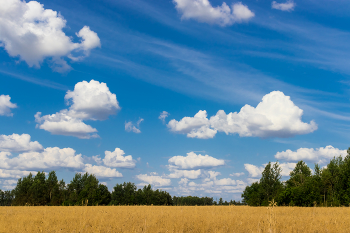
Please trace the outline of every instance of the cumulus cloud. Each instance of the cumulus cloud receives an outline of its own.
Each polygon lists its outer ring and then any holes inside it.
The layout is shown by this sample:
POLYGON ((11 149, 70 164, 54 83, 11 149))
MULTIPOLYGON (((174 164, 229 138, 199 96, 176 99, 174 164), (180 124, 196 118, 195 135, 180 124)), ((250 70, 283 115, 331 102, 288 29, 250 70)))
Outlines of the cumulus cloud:
POLYGON ((244 175, 244 173, 242 172, 240 173, 234 173, 230 174, 230 176, 235 177, 235 176, 238 177, 244 175))
POLYGON ((278 3, 275 1, 273 1, 271 5, 272 9, 275 9, 283 11, 293 11, 296 5, 293 0, 290 0, 284 3, 278 3))
POLYGON ((290 161, 298 161, 300 160, 324 163, 335 157, 341 156, 344 157, 347 155, 347 150, 341 150, 330 145, 329 146, 317 148, 316 149, 312 148, 299 148, 298 150, 294 151, 288 150, 276 153, 275 158, 290 161))
POLYGON ((251 177, 257 177, 261 176, 262 172, 264 171, 264 167, 258 167, 254 165, 250 164, 244 164, 245 169, 246 169, 251 177))
POLYGON ((38 123, 36 127, 47 131, 53 134, 58 135, 72 136, 77 137, 81 139, 88 139, 92 137, 99 137, 94 133, 98 130, 86 124, 80 119, 69 116, 67 110, 63 110, 55 114, 50 115, 46 115, 41 117, 41 112, 36 113, 35 117, 35 121, 38 123))
MULTIPOLYGON (((265 167, 268 164, 262 164, 264 165, 259 167, 251 164, 244 164, 245 168, 248 172, 250 176, 251 177, 255 178, 257 177, 261 177, 262 173, 263 172, 265 167)), ((295 168, 296 164, 297 163, 279 163, 280 168, 282 169, 281 174, 283 176, 289 176, 290 172, 295 168)), ((270 163, 273 165, 275 162, 270 163)))
POLYGON ((161 112, 160 116, 157 118, 159 119, 164 123, 165 123, 165 119, 170 115, 168 112, 164 111, 162 112, 161 112))
POLYGON ((233 180, 230 178, 225 178, 221 179, 215 180, 215 185, 222 186, 232 186, 242 184, 246 184, 243 181, 239 180, 233 180))
MULTIPOLYGON (((183 176, 180 172, 180 176, 174 176, 175 173, 170 174, 169 178, 182 178, 178 182, 178 186, 173 188, 173 192, 177 193, 179 195, 195 195, 194 193, 198 192, 202 194, 205 193, 215 194, 224 193, 241 193, 246 187, 247 183, 241 180, 235 180, 231 178, 224 178, 220 179, 216 178, 222 173, 215 171, 199 170, 198 175, 191 178, 186 176, 183 176)), ((185 172, 189 171, 193 173, 194 170, 176 170, 178 172, 186 171, 185 172)))
POLYGON ((68 90, 64 98, 65 98, 67 105, 71 105, 69 108, 68 115, 72 117, 84 120, 105 120, 111 115, 116 114, 120 107, 115 94, 111 93, 106 83, 91 80, 90 82, 85 81, 79 82, 76 84, 73 91, 68 90))
POLYGON ((290 137, 301 134, 311 133, 317 129, 317 124, 313 121, 309 123, 302 122, 301 118, 303 114, 303 110, 298 107, 291 101, 289 96, 285 96, 283 92, 277 91, 273 91, 263 97, 261 102, 255 108, 249 105, 242 107, 240 111, 227 114, 222 110, 219 110, 216 115, 212 116, 209 120, 207 117, 207 112, 201 110, 193 117, 185 117, 178 122, 174 119, 169 122, 167 126, 171 131, 184 134, 187 134, 187 137, 193 137, 205 139, 214 137, 217 131, 226 133, 227 134, 238 134, 242 137, 259 137, 263 138, 274 137, 290 137))
POLYGON ((193 181, 189 182, 190 181, 186 178, 181 179, 178 183, 180 185, 173 191, 177 191, 179 194, 190 195, 192 191, 193 192, 198 191, 202 193, 204 192, 207 193, 224 193, 222 192, 229 193, 238 193, 242 192, 245 188, 247 184, 244 181, 240 180, 234 180, 230 178, 217 179, 216 177, 219 173, 217 172, 213 172, 214 176, 210 177, 210 174, 208 173, 205 174, 206 178, 202 179, 202 183, 197 183, 193 181))
POLYGON ((95 155, 97 156, 92 156, 92 160, 96 162, 96 163, 100 165, 101 163, 102 165, 102 157, 101 159, 99 155, 95 155))
POLYGON ((208 155, 195 154, 194 152, 189 152, 186 157, 184 156, 175 156, 169 159, 168 162, 171 167, 175 169, 188 170, 198 169, 203 168, 210 168, 224 165, 226 161, 219 159, 217 159, 208 155))
POLYGON ((13 113, 11 113, 11 109, 13 108, 17 108, 17 105, 11 102, 11 97, 8 95, 0 95, 0 116, 13 116, 13 113))
POLYGON ((144 182, 144 183, 139 184, 139 186, 142 186, 150 184, 153 186, 170 186, 171 184, 171 180, 167 178, 164 178, 160 176, 152 175, 142 174, 138 174, 140 175, 136 175, 136 178, 144 182))
POLYGON ((213 7, 208 0, 173 0, 173 1, 178 12, 182 15, 180 19, 193 19, 203 23, 213 24, 217 24, 221 26, 226 26, 231 25, 238 22, 246 21, 255 16, 255 14, 245 5, 240 2, 233 4, 230 8, 224 1, 221 6, 213 7))
POLYGON ((187 178, 183 178, 177 183, 180 185, 187 185, 189 181, 187 178))
POLYGON ((7 152, 16 152, 35 151, 39 151, 43 150, 43 146, 37 141, 31 141, 31 136, 27 134, 17 135, 19 134, 13 134, 11 135, 0 135, 0 151, 7 152))
POLYGON ((293 171, 294 167, 295 169, 296 163, 281 163, 279 164, 282 170, 281 173, 282 176, 289 176, 291 171, 293 171))
POLYGON ((110 178, 123 177, 122 173, 118 172, 116 169, 112 169, 104 166, 98 166, 89 164, 85 164, 84 172, 89 172, 87 173, 93 174, 98 178, 110 178))
POLYGON ((142 119, 142 118, 138 120, 135 126, 131 121, 127 122, 125 122, 125 130, 128 132, 141 133, 140 129, 139 128, 140 123, 145 119, 142 119))
POLYGON ((209 171, 205 173, 207 174, 209 180, 215 180, 217 176, 221 175, 221 173, 219 172, 213 171, 209 171))
POLYGON ((186 156, 175 156, 171 157, 168 161, 169 165, 167 167, 171 173, 166 176, 169 178, 177 178, 196 179, 208 177, 209 179, 213 179, 221 173, 214 171, 208 171, 207 168, 213 168, 225 165, 225 160, 217 159, 208 155, 197 154, 193 152, 189 152, 186 156))
POLYGON ((115 167, 130 168, 134 168, 136 164, 136 163, 135 159, 134 161, 131 155, 124 156, 125 154, 125 152, 119 148, 115 148, 115 149, 113 152, 109 151, 105 151, 105 157, 103 160, 104 165, 110 167, 115 167))
POLYGON ((185 117, 179 121, 177 121, 174 119, 170 121, 167 125, 167 126, 171 131, 179 133, 187 134, 187 137, 205 139, 212 138, 216 135, 217 131, 216 129, 210 129, 210 122, 208 118, 207 117, 207 113, 204 109, 204 111, 200 110, 194 117, 185 117))
POLYGON ((46 58, 51 58, 54 65, 54 70, 59 71, 68 71, 70 67, 63 58, 68 57, 73 60, 78 60, 87 55, 93 49, 101 46, 99 38, 95 32, 91 31, 88 26, 84 26, 76 35, 81 39, 80 43, 73 43, 71 37, 64 34, 63 29, 66 25, 66 20, 58 13, 50 9, 45 9, 43 5, 36 1, 32 1, 28 2, 19 0, 3 0, 0 6, 0 46, 4 47, 10 56, 17 57, 24 61, 30 66, 40 67, 40 63, 46 58), (78 54, 81 53, 78 57, 74 57, 72 53, 78 54))
POLYGON ((166 177, 171 178, 182 178, 193 179, 197 179, 201 177, 202 173, 201 169, 195 170, 179 170, 171 168, 169 168, 169 169, 171 173, 166 177))
POLYGON ((76 154, 74 149, 70 148, 65 148, 61 149, 57 147, 49 147, 40 152, 28 152, 22 153, 15 157, 11 158, 11 152, 0 152, 0 160, 2 161, 0 164, 0 168, 6 169, 23 170, 31 170, 50 169, 61 168, 82 169, 84 166, 83 160, 81 154, 76 154))
POLYGON ((21 178, 25 176, 28 176, 31 172, 34 176, 37 172, 23 171, 19 170, 5 169, 0 169, 0 178, 5 179, 17 179, 21 178))
MULTIPOLYGON (((7 136, 5 135, 0 135, 0 179, 8 179, 19 178, 28 175, 30 171, 45 170, 51 170, 65 168, 79 172, 87 172, 95 175, 99 178, 106 178, 123 177, 122 174, 115 169, 109 167, 116 167, 131 168, 135 167, 136 161, 132 159, 132 155, 124 156, 124 151, 118 148, 116 148, 114 152, 105 151, 105 157, 103 160, 97 156, 87 159, 88 161, 93 160, 99 164, 103 163, 108 166, 93 165, 85 162, 81 154, 76 154, 75 150, 71 148, 67 148, 49 147, 44 149, 40 143, 36 141, 32 142, 30 135, 26 134, 19 135, 17 134, 7 136), (10 152, 22 152, 15 156, 10 152)), ((35 175, 36 171, 31 173, 35 175)))
POLYGON ((95 137, 98 137, 96 129, 84 123, 83 120, 105 120, 110 115, 116 114, 120 107, 115 94, 111 93, 106 83, 91 80, 90 82, 84 81, 77 83, 73 91, 67 91, 65 98, 67 105, 70 105, 69 109, 64 109, 54 114, 41 116, 41 112, 36 113, 35 118, 38 128, 43 129, 57 135, 74 136, 83 139, 87 139, 95 137))
POLYGON ((17 181, 18 180, 3 180, 1 181, 0 179, 0 184, 1 184, 3 189, 8 190, 14 189, 16 187, 17 181))
POLYGON ((247 183, 250 184, 257 182, 261 181, 260 180, 260 179, 251 178, 247 178, 247 183))

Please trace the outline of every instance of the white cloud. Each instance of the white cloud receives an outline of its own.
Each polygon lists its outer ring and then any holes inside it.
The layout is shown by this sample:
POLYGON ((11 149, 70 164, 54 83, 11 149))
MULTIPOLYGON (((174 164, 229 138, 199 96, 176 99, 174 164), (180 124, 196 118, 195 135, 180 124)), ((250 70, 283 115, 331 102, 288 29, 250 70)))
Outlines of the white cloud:
POLYGON ((162 112, 161 112, 160 116, 157 118, 159 119, 164 123, 165 123, 165 119, 170 115, 168 112, 164 111, 162 112))
POLYGON ((100 182, 100 184, 102 184, 106 186, 108 186, 108 183, 106 182, 100 182))
POLYGON ((216 115, 208 119, 206 111, 200 111, 193 117, 184 117, 181 121, 171 120, 167 125, 171 131, 185 134, 189 137, 205 138, 213 138, 217 131, 226 133, 227 134, 238 134, 242 137, 260 137, 264 138, 273 137, 291 137, 300 134, 305 134, 310 133, 316 130, 317 126, 315 122, 306 123, 302 122, 301 118, 303 114, 303 110, 298 107, 291 101, 289 96, 285 96, 283 92, 277 91, 273 91, 263 97, 261 102, 255 108, 249 105, 242 107, 240 111, 227 114, 222 110, 219 110, 216 115))
POLYGON ((296 5, 293 0, 290 0, 284 3, 278 3, 275 1, 273 1, 271 5, 272 9, 275 9, 283 11, 293 11, 296 5))
POLYGON ((28 152, 22 153, 15 157, 11 158, 10 159, 11 153, 7 152, 0 152, 0 160, 2 161, 0 164, 0 168, 9 169, 27 170, 48 169, 62 168, 81 169, 84 167, 83 159, 81 154, 75 154, 75 150, 71 148, 65 148, 61 149, 57 147, 49 147, 40 152, 28 152))
MULTIPOLYGON (((173 192, 175 192, 179 195, 196 195, 206 193, 216 194, 223 193, 227 194, 230 193, 241 193, 246 187, 247 183, 241 180, 236 180, 228 178, 217 179, 217 175, 218 177, 222 173, 215 171, 198 170, 201 172, 196 176, 191 178, 184 176, 179 172, 180 176, 175 176, 175 173, 170 174, 169 178, 182 178, 178 182, 178 186, 173 188, 173 192), (202 178, 199 181, 198 178, 202 178), (194 181, 189 181, 192 179, 194 181)), ((192 172, 195 170, 176 170, 176 172, 188 171, 192 172)))
MULTIPOLYGON (((17 108, 17 105, 11 102, 11 97, 8 95, 0 95, 0 116, 13 116, 13 113, 11 113, 11 109, 13 108, 17 108)), ((1 3, 0 6, 1 8, 1 3)), ((1 47, 1 43, 0 45, 1 47)))
POLYGON ((27 134, 17 135, 19 134, 14 134, 10 135, 0 135, 0 151, 11 152, 16 152, 35 151, 39 151, 43 150, 43 148, 41 144, 37 141, 31 141, 31 136, 27 134))
POLYGON ((237 184, 242 182, 243 181, 239 181, 239 182, 235 180, 233 180, 229 178, 222 178, 224 179, 215 180, 215 185, 222 186, 226 186, 237 185, 237 184))
MULTIPOLYGON (((102 47, 101 46, 100 40, 96 32, 92 31, 91 31, 89 26, 84 26, 76 35, 81 38, 82 38, 80 49, 81 50, 83 50, 85 54, 85 56, 87 56, 89 55, 91 50, 98 47, 102 47)), ((74 60, 74 57, 70 56, 70 58, 74 60)))
POLYGON ((104 166, 98 166, 89 164, 85 164, 84 172, 89 172, 87 173, 93 174, 98 178, 108 178, 123 177, 122 173, 118 172, 116 169, 112 169, 104 166))
POLYGON ((231 25, 237 22, 247 21, 256 15, 245 5, 240 2, 233 4, 230 8, 224 1, 221 6, 213 7, 208 0, 173 0, 176 6, 177 11, 182 14, 181 19, 194 19, 200 22, 211 24, 217 24, 221 26, 226 26, 231 25))
MULTIPOLYGON (((250 176, 251 177, 255 178, 256 177, 261 177, 262 173, 263 172, 265 167, 268 164, 262 164, 264 165, 259 167, 251 164, 244 164, 245 168, 248 172, 250 176)), ((297 163, 279 163, 280 168, 282 169, 281 174, 283 176, 289 176, 290 172, 295 168, 296 164, 297 163)), ((276 162, 271 162, 271 166, 272 165, 276 162)))
POLYGON ((69 109, 64 109, 52 115, 45 115, 41 117, 41 113, 39 111, 35 116, 37 124, 37 127, 58 135, 73 136, 84 139, 88 139, 94 137, 98 137, 96 129, 84 123, 83 120, 103 120, 107 119, 109 115, 115 114, 120 108, 115 94, 111 93, 106 83, 91 80, 90 82, 85 81, 79 82, 75 85, 74 91, 67 91, 65 98, 67 104, 70 105, 69 109))
POLYGON ((181 181, 177 183, 180 185, 174 190, 179 193, 187 195, 191 195, 191 192, 195 192, 198 191, 201 193, 205 192, 206 193, 217 193, 217 194, 225 192, 226 193, 241 193, 245 188, 247 184, 244 181, 240 180, 233 180, 229 178, 217 179, 216 180, 216 175, 210 179, 207 173, 207 178, 203 179, 201 183, 189 182, 189 180, 185 178, 181 179, 181 181))
POLYGON ((8 190, 14 189, 16 187, 17 181, 18 180, 3 180, 1 181, 0 179, 0 184, 1 184, 3 189, 8 190))
POLYGON ((287 150, 282 152, 277 152, 275 156, 276 159, 281 159, 289 161, 297 161, 301 160, 308 161, 323 163, 325 163, 334 157, 336 157, 340 156, 345 157, 347 154, 347 150, 341 150, 330 145, 329 146, 317 148, 316 149, 312 148, 300 148, 296 151, 287 150))
POLYGON ((130 168, 134 168, 136 164, 136 163, 135 159, 134 161, 131 155, 125 156, 123 155, 125 154, 124 151, 119 148, 115 148, 115 151, 111 152, 112 151, 105 151, 105 157, 103 160, 104 165, 110 167, 117 167, 130 168))
POLYGON ((213 171, 209 171, 206 173, 210 176, 208 178, 211 180, 215 180, 217 176, 221 175, 221 173, 219 172, 213 171))
POLYGON ((40 67, 40 63, 46 58, 52 58, 55 71, 66 71, 71 67, 61 58, 66 57, 76 60, 88 55, 92 48, 100 47, 100 40, 95 32, 91 31, 89 27, 85 26, 76 34, 81 39, 81 43, 73 43, 71 37, 68 37, 62 30, 66 25, 66 20, 58 13, 50 9, 44 9, 43 5, 36 1, 27 2, 19 0, 2 0, 0 7, 0 42, 0 46, 4 47, 10 56, 19 58, 27 63, 31 67, 33 66, 40 67), (74 57, 71 52, 83 54, 78 57, 74 57))
POLYGON ((178 183, 180 185, 184 185, 185 187, 188 183, 190 181, 186 178, 182 178, 178 183))
POLYGON ((245 179, 247 180, 248 184, 252 184, 253 183, 261 181, 259 180, 261 179, 250 178, 245 179))
POLYGON ((258 167, 254 165, 250 164, 244 164, 245 169, 246 169, 251 177, 257 177, 261 176, 262 172, 264 171, 264 167, 258 167))
POLYGON ((68 114, 69 116, 84 120, 105 120, 109 117, 107 116, 116 114, 120 107, 115 94, 111 93, 109 89, 105 83, 92 80, 89 82, 85 81, 79 82, 76 84, 73 91, 68 91, 64 98, 65 98, 67 105, 72 104, 69 108, 68 114))
POLYGON ((102 164, 102 160, 99 155, 95 155, 97 156, 92 156, 92 160, 94 160, 98 165, 102 164))
POLYGON ((0 169, 0 178, 5 179, 18 179, 23 177, 29 175, 29 173, 32 173, 34 175, 38 172, 23 171, 19 170, 5 169, 0 169))
POLYGON ((98 137, 98 135, 94 133, 98 130, 86 124, 80 119, 69 116, 67 110, 63 110, 55 114, 50 115, 46 115, 41 117, 41 112, 38 112, 35 116, 35 120, 38 124, 37 125, 38 128, 43 129, 53 134, 58 135, 72 136, 77 137, 83 139, 88 139, 92 137, 98 137))
POLYGON ((187 134, 187 137, 194 138, 207 139, 212 138, 216 135, 217 131, 216 129, 211 129, 207 126, 203 126, 199 128, 191 131, 191 132, 187 134))
POLYGON ((138 120, 135 126, 131 121, 127 122, 125 122, 125 130, 128 132, 141 133, 140 129, 139 128, 140 123, 145 119, 142 119, 142 118, 138 120))
POLYGON ((171 131, 180 133, 187 134, 187 137, 191 137, 191 138, 195 137, 203 139, 213 138, 217 132, 217 130, 208 128, 210 127, 210 123, 207 117, 207 113, 204 109, 204 111, 200 110, 194 117, 185 117, 179 121, 177 121, 174 119, 170 121, 167 125, 167 126, 171 131))
POLYGON ((171 167, 175 169, 190 170, 202 168, 210 168, 224 165, 226 161, 219 159, 217 159, 208 155, 195 154, 194 152, 189 152, 186 157, 184 156, 175 156, 169 159, 168 161, 171 167))
POLYGON ((136 178, 144 182, 146 182, 141 184, 138 186, 150 184, 156 186, 167 186, 171 185, 171 180, 166 178, 164 178, 160 176, 150 175, 144 174, 143 174, 136 175, 136 178))
POLYGON ((217 159, 208 155, 195 154, 194 152, 190 152, 185 156, 177 156, 171 157, 168 161, 169 165, 167 166, 171 174, 167 175, 168 178, 179 178, 196 179, 208 177, 206 178, 210 180, 212 179, 216 179, 216 176, 220 175, 220 172, 203 170, 202 169, 212 168, 224 165, 226 161, 219 159, 217 159))
POLYGON ((295 168, 296 164, 297 163, 281 163, 279 164, 282 170, 281 173, 282 176, 289 176, 291 171, 295 168))
POLYGON ((233 173, 229 175, 231 176, 235 177, 234 176, 238 177, 244 175, 244 173, 242 172, 240 173, 233 173))
POLYGON ((172 172, 166 177, 171 178, 184 178, 193 179, 197 179, 201 177, 202 173, 201 169, 195 170, 179 170, 170 168, 168 169, 172 172))

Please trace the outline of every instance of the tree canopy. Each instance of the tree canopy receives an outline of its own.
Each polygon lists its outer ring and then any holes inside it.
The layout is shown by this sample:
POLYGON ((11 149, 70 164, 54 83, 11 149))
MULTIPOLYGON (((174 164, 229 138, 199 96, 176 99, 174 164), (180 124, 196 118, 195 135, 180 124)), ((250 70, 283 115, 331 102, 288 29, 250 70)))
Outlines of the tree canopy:
MULTIPOLYGON (((114 205, 211 205, 215 204, 212 197, 195 197, 190 196, 186 197, 172 197, 167 191, 156 189, 152 189, 151 185, 145 185, 142 189, 138 189, 134 183, 128 182, 121 184, 116 184, 111 193, 108 189, 108 187, 100 183, 98 179, 92 174, 86 173, 77 173, 67 186, 63 180, 59 181, 55 171, 48 172, 47 179, 43 171, 33 176, 31 173, 27 176, 23 177, 19 179, 15 188, 11 191, 4 191, 0 190, 0 206, 8 206, 13 205, 22 206, 26 205, 35 206, 56 206, 60 205, 69 206, 73 206, 114 205)), ((224 205, 233 204, 242 204, 239 202, 232 201, 230 202, 223 202, 221 198, 220 204, 224 205)))
POLYGON ((312 206, 316 205, 323 206, 350 206, 350 147, 345 158, 340 157, 334 157, 323 169, 316 163, 313 173, 304 161, 299 161, 291 172, 288 180, 281 182, 281 170, 278 163, 268 163, 263 171, 260 181, 247 186, 242 194, 243 202, 249 205, 253 206, 268 205, 268 201, 275 200, 279 205, 302 206, 312 206))

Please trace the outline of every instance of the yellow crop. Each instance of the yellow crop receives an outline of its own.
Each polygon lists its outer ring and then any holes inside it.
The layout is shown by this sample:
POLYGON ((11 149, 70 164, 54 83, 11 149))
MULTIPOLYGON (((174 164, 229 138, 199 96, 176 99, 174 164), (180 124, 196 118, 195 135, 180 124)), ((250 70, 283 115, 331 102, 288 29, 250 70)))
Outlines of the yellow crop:
POLYGON ((83 232, 147 232, 151 233, 162 232, 257 232, 281 232, 285 233, 300 232, 350 232, 350 207, 327 208, 317 207, 267 207, 227 206, 194 206, 190 207, 164 206, 103 206, 45 207, 37 207, 27 206, 25 207, 0 207, 0 232, 83 232))

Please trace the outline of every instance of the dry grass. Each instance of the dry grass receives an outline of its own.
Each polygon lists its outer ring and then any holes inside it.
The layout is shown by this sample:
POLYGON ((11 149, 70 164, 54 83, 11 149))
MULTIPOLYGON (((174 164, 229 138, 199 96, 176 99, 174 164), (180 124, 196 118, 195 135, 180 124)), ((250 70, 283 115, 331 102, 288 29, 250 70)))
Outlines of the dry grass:
POLYGON ((0 232, 98 232, 148 232, 152 233, 159 232, 289 232, 350 232, 350 207, 325 208, 273 207, 274 208, 258 207, 211 206, 205 207, 196 206, 192 207, 124 206, 110 206, 106 207, 0 207, 0 232))

